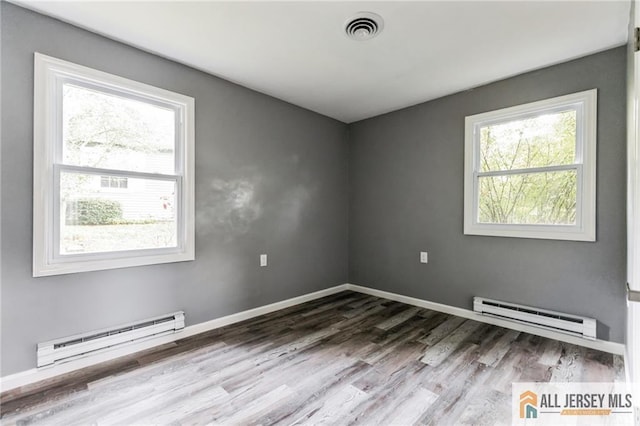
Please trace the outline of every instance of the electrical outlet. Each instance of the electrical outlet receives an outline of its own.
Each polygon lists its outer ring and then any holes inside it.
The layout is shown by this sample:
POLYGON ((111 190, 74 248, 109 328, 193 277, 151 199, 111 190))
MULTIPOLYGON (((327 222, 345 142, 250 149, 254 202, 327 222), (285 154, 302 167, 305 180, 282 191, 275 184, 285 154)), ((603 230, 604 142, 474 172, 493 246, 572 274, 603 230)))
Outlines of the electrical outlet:
POLYGON ((267 254, 261 254, 260 257, 260 266, 263 267, 267 266, 267 254))
POLYGON ((425 264, 428 263, 428 252, 420 252, 420 262, 425 264))

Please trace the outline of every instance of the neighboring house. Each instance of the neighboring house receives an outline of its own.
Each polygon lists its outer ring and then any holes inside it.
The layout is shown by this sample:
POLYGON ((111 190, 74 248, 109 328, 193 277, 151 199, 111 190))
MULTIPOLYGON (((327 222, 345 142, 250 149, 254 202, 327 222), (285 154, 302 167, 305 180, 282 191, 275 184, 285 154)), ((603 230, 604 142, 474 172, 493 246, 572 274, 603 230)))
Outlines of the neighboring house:
MULTIPOLYGON (((174 198, 175 194, 173 182, 169 182, 149 179, 142 179, 104 175, 90 175, 84 182, 84 191, 80 194, 75 194, 67 198, 67 205, 72 200, 92 198, 113 200, 119 203, 122 210, 122 219, 129 221, 160 220, 172 220, 174 216, 174 198)), ((137 152, 129 152, 125 155, 121 153, 121 160, 139 164, 143 170, 165 170, 172 167, 173 158, 173 152, 157 152, 152 154, 137 152)), ((67 218, 72 213, 67 209, 67 218)))

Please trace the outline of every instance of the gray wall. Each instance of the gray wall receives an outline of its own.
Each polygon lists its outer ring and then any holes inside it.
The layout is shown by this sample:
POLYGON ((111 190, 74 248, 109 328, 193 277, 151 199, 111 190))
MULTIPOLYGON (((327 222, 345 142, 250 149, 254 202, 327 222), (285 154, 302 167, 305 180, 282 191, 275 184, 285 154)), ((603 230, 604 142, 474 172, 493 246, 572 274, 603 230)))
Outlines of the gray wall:
POLYGON ((213 77, 2 1, 2 144, 1 183, 2 229, 1 318, 2 376, 35 367, 35 345, 41 341, 184 309, 189 325, 347 282, 348 173, 347 125, 213 77), (33 55, 35 51, 195 97, 196 101, 196 261, 40 278, 31 278, 32 211, 33 55), (258 254, 269 254, 269 267, 259 268, 258 254), (243 206, 235 206, 236 195, 253 194, 243 206))
POLYGON ((624 342, 624 287, 626 272, 625 179, 625 47, 612 50, 522 75, 350 125, 350 276, 350 282, 455 306, 471 309, 474 295, 509 301, 593 317, 599 320, 598 338, 624 342), (471 236, 463 236, 463 192, 464 116, 584 90, 598 87, 597 243, 471 236), (429 251, 429 264, 420 264, 418 252, 429 251))

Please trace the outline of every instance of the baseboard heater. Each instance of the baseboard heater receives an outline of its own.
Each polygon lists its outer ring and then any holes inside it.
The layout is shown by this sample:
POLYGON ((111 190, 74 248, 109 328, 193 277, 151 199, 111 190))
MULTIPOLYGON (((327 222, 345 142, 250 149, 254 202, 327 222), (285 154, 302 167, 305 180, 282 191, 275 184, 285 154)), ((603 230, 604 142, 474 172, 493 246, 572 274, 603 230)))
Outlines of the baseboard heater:
POLYGON ((485 315, 538 327, 582 337, 593 340, 596 338, 596 319, 578 316, 505 302, 478 297, 474 297, 474 311, 485 315))
POLYGON ((184 311, 173 313, 114 327, 41 343, 37 345, 37 366, 41 367, 69 361, 84 357, 97 352, 128 344, 139 342, 164 335, 174 333, 184 328, 184 311))

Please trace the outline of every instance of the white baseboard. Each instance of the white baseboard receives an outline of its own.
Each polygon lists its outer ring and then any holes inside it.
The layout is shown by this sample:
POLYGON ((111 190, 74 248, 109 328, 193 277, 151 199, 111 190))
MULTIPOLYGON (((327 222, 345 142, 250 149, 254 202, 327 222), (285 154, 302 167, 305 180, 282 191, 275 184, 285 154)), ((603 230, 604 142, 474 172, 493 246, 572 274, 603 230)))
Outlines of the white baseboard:
POLYGON ((347 284, 346 289, 367 294, 416 306, 482 322, 557 340, 602 351, 619 355, 624 355, 625 351, 625 345, 620 343, 611 342, 602 340, 589 340, 583 338, 528 325, 483 315, 471 310, 433 302, 357 285, 351 284, 347 284))
POLYGON ((625 345, 618 343, 599 340, 589 340, 578 337, 539 328, 518 323, 482 315, 467 309, 442 304, 352 284, 343 284, 337 286, 256 308, 197 324, 185 327, 182 331, 109 350, 102 351, 88 357, 48 367, 36 368, 17 373, 0 378, 0 392, 4 392, 107 361, 123 356, 128 355, 228 325, 327 296, 347 290, 363 293, 457 316, 554 339, 565 342, 620 355, 625 355, 625 345))
POLYGON ((347 290, 347 284, 337 286, 278 302, 207 321, 189 326, 178 332, 155 338, 151 338, 143 341, 97 352, 87 357, 47 367, 35 368, 0 378, 0 392, 3 392, 91 366, 120 357, 128 355, 208 331, 296 305, 317 299, 347 290))

